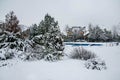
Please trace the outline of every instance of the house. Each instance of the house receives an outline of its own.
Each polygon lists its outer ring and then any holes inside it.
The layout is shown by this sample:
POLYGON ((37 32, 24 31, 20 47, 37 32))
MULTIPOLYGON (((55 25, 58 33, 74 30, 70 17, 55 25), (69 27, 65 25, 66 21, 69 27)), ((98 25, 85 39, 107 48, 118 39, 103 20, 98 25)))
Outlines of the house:
POLYGON ((67 33, 67 37, 73 39, 74 41, 78 39, 84 39, 84 35, 86 31, 85 28, 86 27, 74 26, 70 28, 68 28, 67 33))

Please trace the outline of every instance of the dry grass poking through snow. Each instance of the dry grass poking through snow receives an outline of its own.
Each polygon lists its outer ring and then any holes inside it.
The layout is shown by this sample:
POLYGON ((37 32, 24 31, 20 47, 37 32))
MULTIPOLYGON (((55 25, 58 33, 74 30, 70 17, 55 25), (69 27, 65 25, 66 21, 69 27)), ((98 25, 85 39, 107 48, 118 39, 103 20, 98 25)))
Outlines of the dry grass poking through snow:
POLYGON ((70 54, 70 58, 74 59, 78 59, 85 60, 92 59, 97 57, 96 54, 83 48, 84 47, 76 47, 78 48, 74 48, 74 51, 73 49, 71 56, 70 54))

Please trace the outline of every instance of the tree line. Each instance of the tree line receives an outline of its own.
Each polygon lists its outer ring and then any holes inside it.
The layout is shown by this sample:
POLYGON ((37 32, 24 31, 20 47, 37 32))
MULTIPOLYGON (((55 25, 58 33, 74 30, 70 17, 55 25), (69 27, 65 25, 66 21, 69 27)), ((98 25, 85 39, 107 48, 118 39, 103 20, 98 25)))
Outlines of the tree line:
POLYGON ((68 35, 63 35, 65 41, 81 41, 96 42, 107 42, 120 41, 120 35, 119 30, 120 32, 120 26, 118 25, 119 26, 114 26, 112 30, 107 30, 106 28, 102 29, 101 28, 99 25, 94 26, 91 24, 89 24, 88 27, 82 27, 78 26, 80 27, 75 26, 73 27, 66 26, 65 30, 67 34, 68 35), (75 31, 74 28, 75 28, 77 27, 77 29, 75 31))
POLYGON ((16 56, 22 59, 27 60, 37 60, 42 59, 54 61, 52 60, 60 60, 63 55, 64 45, 63 46, 63 41, 59 27, 58 22, 59 21, 55 21, 55 19, 48 14, 46 14, 44 18, 38 25, 36 24, 34 24, 26 30, 24 31, 22 31, 21 24, 20 26, 19 21, 17 17, 12 10, 11 12, 6 15, 5 17, 5 21, 0 23, 0 54, 4 56, 1 57, 0 55, 0 60, 4 60, 16 57, 16 56))

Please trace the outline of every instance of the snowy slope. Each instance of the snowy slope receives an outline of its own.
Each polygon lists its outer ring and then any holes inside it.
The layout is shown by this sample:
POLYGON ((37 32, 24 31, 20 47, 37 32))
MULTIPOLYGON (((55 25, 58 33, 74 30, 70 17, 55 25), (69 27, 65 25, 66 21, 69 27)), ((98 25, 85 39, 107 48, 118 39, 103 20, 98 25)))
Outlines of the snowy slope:
MULTIPOLYGON (((83 47, 94 52, 102 59, 105 60, 107 66, 107 70, 101 70, 103 71, 95 70, 90 70, 85 68, 84 65, 84 61, 78 60, 69 59, 65 58, 66 59, 56 62, 47 62, 42 60, 40 61, 26 62, 18 61, 18 63, 10 67, 8 66, 0 67, 0 80, 120 80, 120 62, 120 46, 115 46, 111 47, 101 46, 100 47, 96 46, 97 47, 93 46, 92 47, 88 46, 89 47, 83 47)), ((68 55, 69 55, 73 48, 72 46, 66 46, 64 52, 68 55)))

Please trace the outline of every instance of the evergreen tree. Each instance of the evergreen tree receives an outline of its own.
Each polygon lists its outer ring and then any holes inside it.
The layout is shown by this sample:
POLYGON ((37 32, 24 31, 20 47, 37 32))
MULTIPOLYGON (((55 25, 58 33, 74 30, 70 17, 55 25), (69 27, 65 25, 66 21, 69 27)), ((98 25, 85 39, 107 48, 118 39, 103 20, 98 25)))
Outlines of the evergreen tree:
POLYGON ((89 25, 89 33, 88 37, 90 41, 106 41, 108 39, 103 30, 97 25, 96 27, 91 27, 93 26, 89 25))
POLYGON ((30 28, 30 38, 31 40, 34 36, 38 35, 38 28, 37 24, 33 24, 30 28))
POLYGON ((89 34, 88 37, 88 41, 94 41, 95 40, 94 29, 92 28, 94 28, 92 24, 89 24, 88 27, 89 34))
POLYGON ((16 16, 16 14, 15 16, 13 11, 12 11, 5 16, 6 17, 5 21, 6 25, 6 31, 12 32, 15 33, 19 32, 20 28, 18 27, 19 21, 16 16))
POLYGON ((0 42, 1 42, 0 45, 0 50, 3 49, 2 51, 3 51, 5 58, 6 59, 12 58, 15 52, 13 52, 15 51, 11 52, 14 48, 16 50, 20 48, 19 46, 21 45, 20 41, 21 41, 20 37, 21 33, 21 29, 22 28, 18 27, 19 21, 16 16, 16 14, 15 16, 13 11, 9 13, 5 16, 5 21, 3 25, 2 24, 3 28, 2 36, 1 34, 0 36, 2 38, 0 42))
POLYGON ((119 31, 118 26, 113 26, 112 33, 113 42, 114 41, 118 41, 119 39, 119 33, 118 29, 119 31))
POLYGON ((107 41, 112 41, 112 32, 108 30, 105 28, 104 31, 106 37, 108 38, 107 41))
POLYGON ((37 39, 36 41, 36 36, 33 40, 37 43, 40 44, 42 41, 42 45, 45 47, 44 54, 44 58, 47 60, 51 60, 60 59, 60 55, 61 56, 64 54, 62 52, 64 48, 63 43, 63 42, 60 30, 58 24, 58 22, 54 20, 55 19, 48 14, 46 14, 44 18, 45 19, 41 21, 38 27, 39 33, 38 37, 37 35, 37 39))

